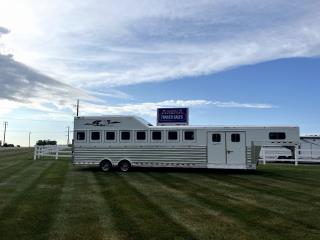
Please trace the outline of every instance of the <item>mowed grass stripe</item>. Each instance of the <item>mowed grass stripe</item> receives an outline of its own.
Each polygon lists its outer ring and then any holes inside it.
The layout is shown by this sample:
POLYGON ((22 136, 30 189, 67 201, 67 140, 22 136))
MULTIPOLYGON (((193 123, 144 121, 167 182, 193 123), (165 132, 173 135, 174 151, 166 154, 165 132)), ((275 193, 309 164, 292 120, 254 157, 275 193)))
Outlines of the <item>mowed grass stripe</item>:
MULTIPOLYGON (((287 217, 289 221, 294 221, 298 224, 304 225, 310 228, 320 229, 318 222, 320 222, 320 215, 315 215, 314 212, 320 212, 320 191, 319 187, 313 187, 313 183, 319 180, 319 176, 315 177, 313 181, 304 183, 304 185, 300 183, 293 183, 291 180, 293 174, 297 171, 301 172, 301 169, 293 166, 287 170, 286 175, 283 175, 281 182, 278 182, 278 178, 273 179, 273 176, 277 176, 277 170, 272 169, 275 167, 270 165, 266 168, 263 168, 263 171, 259 170, 252 175, 239 174, 226 177, 226 175, 212 175, 211 178, 215 180, 219 179, 220 181, 224 180, 226 182, 232 183, 239 189, 237 193, 244 193, 251 194, 259 201, 259 205, 282 214, 287 217), (269 171, 275 171, 269 175, 265 173, 269 171), (284 181, 288 178, 288 182, 284 181)), ((314 170, 313 166, 303 166, 307 177, 310 169, 314 170)), ((319 165, 317 169, 319 173, 319 165)))
POLYGON ((32 154, 33 156, 33 151, 31 150, 25 150, 23 151, 15 151, 14 153, 8 154, 4 154, 4 153, 0 151, 0 163, 5 162, 8 160, 15 159, 17 159, 17 156, 23 156, 23 155, 28 157, 29 158, 32 154))
MULTIPOLYGON (((284 166, 275 164, 271 164, 268 166, 259 166, 258 170, 252 173, 252 178, 258 181, 261 180, 261 181, 265 180, 265 184, 268 184, 268 179, 272 179, 274 181, 278 181, 283 184, 279 186, 285 187, 288 185, 295 185, 295 187, 302 191, 309 192, 310 189, 314 190, 320 184, 319 171, 319 165, 310 165, 288 166, 284 166)), ((239 177, 243 177, 240 174, 239 177)))
POLYGON ((101 170, 98 169, 92 170, 92 168, 90 172, 89 183, 91 187, 92 185, 92 189, 95 194, 96 214, 98 216, 101 228, 102 228, 103 239, 109 239, 107 240, 117 239, 121 239, 121 236, 119 236, 119 232, 116 230, 112 217, 111 210, 112 206, 109 205, 101 191, 101 189, 94 174, 96 172, 101 170))
POLYGON ((17 157, 18 156, 23 156, 28 158, 29 159, 32 155, 33 157, 33 151, 29 149, 27 150, 15 151, 15 152, 10 154, 6 154, 0 151, 0 164, 4 162, 5 162, 9 161, 13 159, 18 160, 17 157))
POLYGON ((225 216, 220 212, 215 210, 209 209, 205 206, 196 200, 191 198, 182 191, 178 191, 155 179, 149 176, 148 173, 143 173, 135 172, 122 176, 126 178, 128 183, 133 186, 143 194, 149 198, 152 203, 156 205, 176 222, 188 229, 197 239, 232 239, 232 237, 236 235, 238 239, 250 239, 254 236, 250 236, 247 231, 242 230, 239 225, 229 217, 225 216))
POLYGON ((13 160, 6 162, 1 162, 0 168, 0 172, 3 171, 5 171, 6 168, 16 165, 21 164, 19 163, 24 162, 27 160, 23 160, 21 159, 19 160, 13 160))
POLYGON ((112 172, 105 174, 96 171, 95 176, 110 209, 114 225, 117 231, 118 231, 119 239, 166 239, 195 239, 189 230, 180 225, 174 221, 163 211, 156 205, 150 201, 148 197, 142 194, 133 187, 123 178, 121 173, 112 172))
POLYGON ((12 160, 13 163, 8 166, 3 168, 4 169, 0 169, 0 183, 4 182, 5 181, 12 176, 17 175, 36 162, 32 161, 34 160, 27 159, 22 156, 19 155, 17 156, 18 160, 12 160))
MULTIPOLYGON (((286 214, 289 209, 296 209, 301 203, 294 201, 281 197, 273 195, 263 191, 263 186, 261 191, 257 191, 238 184, 236 180, 231 181, 227 181, 222 179, 216 179, 215 174, 210 174, 204 173, 201 178, 197 178, 197 182, 194 183, 202 186, 206 186, 209 188, 215 186, 214 191, 224 194, 228 197, 238 200, 246 204, 250 204, 258 206, 262 206, 274 212, 279 213, 286 214)), ((181 178, 189 180, 190 176, 188 175, 182 175, 181 178)), ((226 178, 230 178, 228 174, 226 174, 226 178)))
POLYGON ((300 184, 305 184, 312 187, 316 188, 320 185, 319 170, 319 165, 306 165, 300 164, 299 166, 280 164, 269 164, 267 165, 263 165, 259 166, 257 172, 253 174, 262 177, 270 178, 275 179, 282 180, 289 183, 300 184))
POLYGON ((69 169, 69 162, 65 161, 55 161, 54 164, 44 171, 42 173, 28 188, 3 209, 0 216, 0 233, 6 237, 1 239, 46 239, 57 207, 60 199, 61 190, 63 186, 66 174, 69 169))
POLYGON ((31 153, 30 151, 28 152, 17 152, 16 155, 14 155, 7 157, 2 157, 0 151, 0 170, 1 172, 5 171, 6 168, 19 164, 22 162, 28 161, 32 159, 31 153))
MULTIPOLYGON (((90 171, 89 182, 90 185, 94 194, 95 202, 95 207, 96 211, 94 212, 98 217, 100 225, 102 229, 103 240, 104 239, 108 239, 110 240, 115 239, 119 239, 118 233, 115 229, 115 227, 112 220, 111 209, 112 206, 109 206, 106 201, 106 200, 101 192, 101 188, 100 188, 94 175, 94 171, 90 171)), ((100 169, 96 169, 97 172, 100 169)))
POLYGON ((26 167, 30 166, 31 162, 29 161, 22 161, 18 163, 7 167, 6 168, 1 170, 0 173, 0 183, 4 181, 11 176, 15 174, 19 174, 19 172, 23 171, 26 167))
MULTIPOLYGON (((276 234, 275 234, 270 237, 264 234, 264 229, 254 224, 253 225, 254 221, 247 222, 245 218, 242 213, 239 213, 239 209, 233 209, 228 198, 222 199, 220 195, 213 193, 209 195, 203 192, 203 190, 196 185, 191 182, 185 181, 181 181, 175 174, 179 175, 184 173, 182 172, 169 174, 161 172, 152 172, 147 174, 156 181, 163 184, 168 188, 179 193, 184 195, 187 200, 194 206, 200 206, 206 210, 206 212, 211 212, 216 213, 217 216, 221 217, 221 221, 223 221, 232 225, 231 231, 227 233, 223 227, 228 227, 227 224, 224 225, 218 221, 207 221, 208 219, 204 217, 202 224, 208 224, 217 225, 212 227, 217 229, 216 237, 223 239, 229 239, 229 237, 224 237, 229 233, 233 236, 237 236, 237 239, 273 239, 276 234), (221 229, 218 228, 222 225, 221 229), (257 232, 254 230, 258 230, 257 232), (268 238, 261 238, 266 237, 268 238)), ((194 180, 198 178, 193 178, 194 180)))
POLYGON ((17 154, 29 153, 34 151, 33 148, 26 148, 28 149, 21 148, 23 149, 7 150, 0 150, 0 163, 2 159, 12 156, 17 156, 17 154))
MULTIPOLYGON (((259 192, 262 194, 266 194, 286 199, 289 201, 293 202, 309 204, 309 203, 314 201, 316 196, 315 197, 314 193, 296 190, 296 187, 291 187, 287 186, 279 185, 277 181, 275 183, 272 178, 265 179, 264 183, 260 181, 256 181, 255 179, 250 179, 251 175, 247 176, 247 178, 243 178, 233 175, 228 174, 224 176, 220 175, 206 174, 210 177, 214 179, 224 180, 226 182, 235 184, 239 187, 246 189, 250 189, 255 192, 259 192)), ((317 189, 314 190, 317 191, 317 189)))
POLYGON ((71 169, 67 174, 65 183, 63 188, 60 202, 53 226, 51 229, 49 239, 66 239, 70 240, 74 239, 78 240, 85 239, 112 239, 112 229, 110 225, 110 220, 108 220, 108 213, 110 216, 110 212, 106 212, 105 205, 105 201, 101 194, 95 179, 91 170, 71 169))
POLYGON ((4 178, 0 183, 0 239, 191 239, 318 239, 320 235, 320 187, 320 166, 301 165, 297 167, 290 165, 272 165, 260 166, 256 172, 161 169, 139 169, 126 173, 113 172, 103 173, 94 168, 72 168, 69 160, 40 159, 42 160, 32 161, 32 153, 18 153, 2 158, 0 153, 0 177, 6 170, 1 171, 1 167, 10 170, 13 165, 19 165, 25 162, 30 163, 4 178))
MULTIPOLYGON (((300 182, 292 182, 289 176, 287 176, 287 178, 282 177, 281 179, 277 178, 274 174, 267 175, 265 171, 258 170, 257 172, 254 172, 248 175, 249 174, 232 174, 231 176, 235 178, 239 178, 241 182, 246 181, 246 180, 251 181, 254 185, 258 184, 259 186, 268 187, 274 188, 274 187, 287 190, 288 189, 292 190, 293 189, 298 195, 303 194, 311 195, 310 194, 310 192, 314 193, 314 191, 318 191, 320 193, 319 189, 314 187, 314 184, 320 184, 320 182, 318 183, 314 180, 310 182, 305 180, 300 182), (250 176, 249 180, 248 176, 250 176)), ((292 168, 291 171, 293 170, 292 168)))
MULTIPOLYGON (((16 155, 16 158, 10 159, 10 165, 8 164, 7 166, 0 168, 0 184, 6 181, 11 177, 19 174, 24 171, 28 168, 35 164, 40 166, 42 163, 46 164, 46 162, 50 162, 54 160, 53 159, 47 160, 41 159, 34 161, 30 151, 29 154, 25 156, 25 153, 16 155)), ((0 163, 2 162, 1 160, 0 163)))
POLYGON ((259 239, 288 239, 293 239, 299 235, 302 237, 307 235, 312 237, 316 236, 317 231, 310 228, 308 233, 303 232, 297 232, 293 235, 288 229, 294 227, 298 229, 303 229, 303 228, 289 221, 283 221, 282 217, 262 208, 250 205, 238 204, 241 202, 230 197, 212 189, 204 186, 198 186, 190 181, 180 178, 181 173, 174 174, 174 173, 167 174, 161 173, 154 173, 149 175, 163 183, 167 184, 167 186, 183 192, 190 198, 194 199, 208 208, 213 210, 218 211, 232 219, 240 225, 241 229, 245 229, 259 239))
POLYGON ((21 194, 24 194, 25 190, 30 187, 31 184, 48 168, 55 162, 52 161, 50 162, 33 162, 22 171, 12 175, 3 182, 1 183, 0 184, 1 189, 0 194, 0 214, 1 216, 2 209, 7 205, 11 203, 16 198, 21 194))
MULTIPOLYGON (((221 186, 217 188, 217 182, 213 173, 210 179, 205 172, 204 174, 197 178, 197 182, 192 182, 202 188, 204 187, 209 191, 222 195, 225 198, 231 200, 241 207, 259 209, 270 212, 272 214, 282 218, 285 221, 292 222, 292 224, 296 224, 299 228, 303 227, 307 229, 320 230, 320 229, 317 223, 320 217, 314 216, 318 219, 314 219, 312 212, 320 209, 313 204, 302 204, 302 202, 292 201, 288 199, 269 193, 269 191, 265 192, 263 186, 257 191, 243 185, 239 185, 237 179, 232 179, 235 181, 226 181, 230 184, 221 186), (306 218, 301 217, 301 213, 307 215, 306 218)), ((188 183, 190 178, 194 178, 194 175, 190 174, 183 174, 178 176, 188 183)), ((226 175, 226 178, 232 178, 232 176, 226 175)))

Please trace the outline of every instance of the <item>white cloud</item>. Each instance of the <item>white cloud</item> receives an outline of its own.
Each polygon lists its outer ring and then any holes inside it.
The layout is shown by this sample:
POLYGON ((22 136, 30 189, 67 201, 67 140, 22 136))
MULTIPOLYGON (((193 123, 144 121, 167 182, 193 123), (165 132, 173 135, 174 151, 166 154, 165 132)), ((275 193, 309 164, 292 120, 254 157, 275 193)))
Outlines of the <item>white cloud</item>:
POLYGON ((262 109, 266 109, 277 108, 277 107, 270 104, 252 103, 241 103, 232 101, 228 102, 224 102, 216 101, 214 102, 210 102, 211 105, 213 105, 217 107, 228 108, 251 108, 262 109))
POLYGON ((281 58, 319 56, 320 50, 320 2, 315 0, 307 0, 302 3, 298 0, 286 1, 279 0, 261 1, 250 0, 224 1, 193 1, 189 0, 177 1, 162 0, 134 1, 127 0, 102 2, 94 1, 83 3, 74 0, 66 1, 17 1, 3 1, 0 21, 13 32, 6 36, 5 43, 12 49, 16 59, 43 71, 51 76, 74 85, 94 89, 102 85, 117 86, 174 79, 186 76, 195 76, 212 73, 243 65, 281 58))
MULTIPOLYGON (((195 99, 197 100, 167 100, 156 102, 147 102, 131 104, 119 104, 111 105, 107 103, 92 103, 85 101, 80 101, 80 115, 84 116, 87 115, 132 115, 155 118, 157 112, 157 108, 166 107, 186 107, 192 109, 207 107, 228 108, 260 109, 271 109, 277 107, 270 104, 248 103, 241 103, 233 101, 224 102, 218 101, 214 101, 195 99)), ((68 105, 63 111, 50 107, 46 107, 40 104, 33 103, 29 104, 6 100, 0 100, 0 117, 5 115, 16 109, 21 108, 36 110, 38 112, 23 118, 25 120, 29 120, 66 121, 71 121, 75 114, 75 105, 68 105)), ((22 120, 21 118, 13 118, 15 119, 22 120)))
POLYGON ((22 106, 21 104, 14 101, 12 101, 5 99, 0 99, 0 116, 3 116, 18 108, 22 106))
MULTIPOLYGON (((0 98, 16 103, 12 109, 22 105, 49 112, 52 104, 57 109, 71 109, 77 97, 92 101, 92 108, 104 112, 99 103, 99 98, 109 97, 127 99, 132 97, 114 88, 119 86, 181 78, 187 76, 195 76, 213 73, 238 66, 287 57, 303 57, 318 56, 320 52, 320 2, 315 0, 307 0, 303 2, 296 0, 289 1, 275 0, 266 1, 242 0, 223 1, 219 0, 185 0, 181 1, 161 0, 114 0, 106 2, 93 0, 88 2, 54 0, 44 1, 0 0, 0 48, 5 49, 0 58, 0 98)), ((157 103, 117 105, 109 108, 110 112, 135 112, 148 115, 157 103)), ((200 105, 223 107, 269 108, 273 106, 261 104, 204 101, 200 105)), ((172 104, 161 102, 167 106, 180 106, 181 102, 173 100, 172 104)), ((182 102, 193 106, 194 102, 182 102)))
POLYGON ((0 94, 0 98, 8 101, 1 101, 1 108, 7 109, 11 108, 14 109, 18 106, 26 106, 30 108, 34 108, 40 110, 49 111, 53 107, 46 107, 46 104, 50 104, 57 108, 67 107, 74 103, 77 98, 84 98, 90 100, 96 99, 85 92, 40 73, 33 69, 23 64, 16 61, 10 56, 0 54, 0 70, 1 74, 0 79, 0 83, 1 89, 0 94), (6 104, 10 103, 9 106, 6 104))
POLYGON ((2 34, 8 34, 10 31, 6 28, 0 26, 0 38, 2 34))
POLYGON ((91 115, 89 114, 98 115, 115 115, 119 114, 138 115, 142 116, 155 117, 157 108, 166 107, 182 107, 197 108, 206 106, 224 108, 244 108, 267 109, 274 108, 274 106, 267 104, 256 104, 240 103, 232 101, 228 102, 213 101, 203 100, 164 100, 166 101, 154 102, 148 102, 133 104, 124 104, 108 106, 109 105, 101 105, 86 103, 81 104, 81 115, 91 115))
POLYGON ((130 96, 120 91, 113 89, 107 89, 102 92, 80 90, 80 89, 56 80, 33 69, 24 64, 18 62, 13 59, 12 56, 0 54, 0 85, 1 89, 0 94, 0 115, 4 115, 18 108, 27 108, 33 110, 43 111, 47 113, 55 112, 56 115, 58 110, 72 111, 74 105, 77 99, 99 103, 103 102, 99 97, 119 98, 124 99, 130 99, 130 96))

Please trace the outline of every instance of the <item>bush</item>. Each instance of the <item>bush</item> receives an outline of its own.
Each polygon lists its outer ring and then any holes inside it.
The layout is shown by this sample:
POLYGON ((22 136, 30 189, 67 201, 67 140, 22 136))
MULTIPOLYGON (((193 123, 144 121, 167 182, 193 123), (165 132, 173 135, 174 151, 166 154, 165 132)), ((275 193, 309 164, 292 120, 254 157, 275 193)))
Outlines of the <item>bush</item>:
POLYGON ((14 144, 9 144, 5 143, 4 142, 3 147, 14 147, 14 144))
POLYGON ((53 140, 38 140, 36 144, 36 145, 40 146, 49 145, 57 145, 57 141, 53 140))

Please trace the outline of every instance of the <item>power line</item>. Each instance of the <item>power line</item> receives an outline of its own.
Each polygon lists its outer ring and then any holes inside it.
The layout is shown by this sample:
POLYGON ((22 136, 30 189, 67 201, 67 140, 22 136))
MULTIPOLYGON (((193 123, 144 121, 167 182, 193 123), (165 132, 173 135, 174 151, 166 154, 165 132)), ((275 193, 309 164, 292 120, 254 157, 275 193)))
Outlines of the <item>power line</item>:
POLYGON ((67 134, 67 145, 69 145, 69 139, 70 135, 69 137, 70 130, 70 126, 65 127, 68 129, 67 134))
POLYGON ((6 138, 6 130, 8 123, 6 120, 4 123, 4 137, 3 144, 5 144, 6 138))
POLYGON ((30 144, 31 132, 29 132, 29 147, 30 149, 30 144))
POLYGON ((78 118, 79 114, 79 99, 77 99, 77 108, 76 115, 78 118))

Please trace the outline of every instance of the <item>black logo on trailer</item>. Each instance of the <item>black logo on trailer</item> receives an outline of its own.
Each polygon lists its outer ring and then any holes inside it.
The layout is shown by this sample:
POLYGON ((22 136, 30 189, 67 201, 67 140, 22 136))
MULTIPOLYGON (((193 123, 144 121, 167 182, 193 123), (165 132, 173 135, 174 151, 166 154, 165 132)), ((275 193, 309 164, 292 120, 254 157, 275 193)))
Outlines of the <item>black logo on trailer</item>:
POLYGON ((96 120, 90 123, 86 123, 85 125, 96 126, 102 126, 100 127, 107 126, 111 126, 115 124, 119 124, 120 123, 119 121, 103 120, 96 120))

